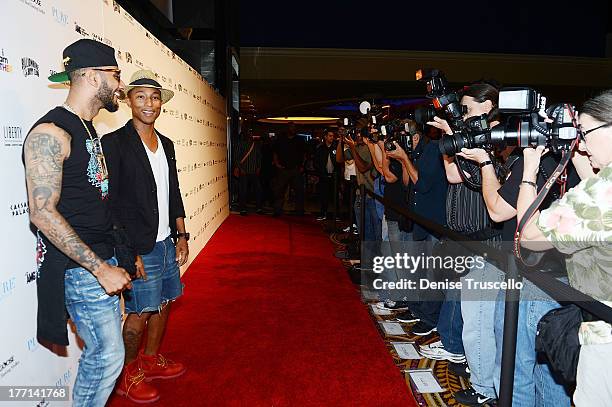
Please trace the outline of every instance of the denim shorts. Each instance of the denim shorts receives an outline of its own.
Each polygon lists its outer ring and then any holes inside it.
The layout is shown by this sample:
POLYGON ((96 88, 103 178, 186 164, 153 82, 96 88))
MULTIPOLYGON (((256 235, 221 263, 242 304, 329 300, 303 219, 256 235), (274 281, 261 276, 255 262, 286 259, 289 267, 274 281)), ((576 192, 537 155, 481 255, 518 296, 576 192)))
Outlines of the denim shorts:
POLYGON ((176 252, 174 243, 169 236, 165 240, 157 242, 151 252, 141 256, 143 261, 147 279, 143 280, 142 278, 132 281, 133 288, 123 292, 126 313, 131 313, 156 312, 160 311, 165 304, 181 296, 183 291, 183 286, 180 280, 180 272, 178 264, 176 260, 176 252))

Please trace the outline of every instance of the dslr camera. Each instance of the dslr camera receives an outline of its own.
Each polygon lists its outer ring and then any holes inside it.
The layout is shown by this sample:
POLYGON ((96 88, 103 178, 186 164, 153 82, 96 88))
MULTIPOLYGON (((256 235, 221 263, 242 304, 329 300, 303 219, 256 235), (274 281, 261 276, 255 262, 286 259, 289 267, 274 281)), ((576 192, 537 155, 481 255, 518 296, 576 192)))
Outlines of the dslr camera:
POLYGON ((440 110, 446 120, 454 131, 460 131, 464 129, 465 124, 463 118, 466 111, 464 106, 460 102, 461 96, 456 92, 450 90, 449 85, 443 72, 437 69, 418 69, 415 76, 417 81, 425 82, 427 92, 426 97, 432 100, 430 105, 416 109, 414 113, 414 119, 418 124, 423 125, 430 121, 432 121, 440 110))
POLYGON ((566 103, 554 104, 546 108, 546 98, 534 89, 523 87, 501 88, 499 95, 499 111, 506 116, 505 122, 491 129, 486 121, 486 115, 468 120, 469 124, 465 130, 453 134, 444 136, 439 144, 441 153, 449 155, 453 155, 465 148, 482 148, 491 150, 497 147, 502 149, 507 146, 530 147, 544 146, 548 148, 554 153, 560 153, 570 151, 579 133, 575 123, 577 112, 573 105, 566 103), (478 123, 472 126, 472 122, 478 123))

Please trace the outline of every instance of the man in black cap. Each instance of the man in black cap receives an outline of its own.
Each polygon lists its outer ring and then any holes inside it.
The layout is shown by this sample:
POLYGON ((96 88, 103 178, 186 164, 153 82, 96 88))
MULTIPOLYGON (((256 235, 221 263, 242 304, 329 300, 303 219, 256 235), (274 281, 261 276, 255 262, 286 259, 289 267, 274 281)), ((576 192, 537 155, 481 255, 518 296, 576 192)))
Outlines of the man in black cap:
POLYGON ((81 39, 67 47, 62 54, 65 71, 48 77, 53 82, 70 82, 70 90, 63 106, 52 109, 34 124, 25 141, 23 151, 31 222, 37 227, 38 301, 37 335, 40 342, 68 345, 66 308, 85 344, 73 390, 74 406, 104 406, 121 371, 124 353, 121 332, 121 318, 118 293, 131 286, 131 278, 124 268, 118 267, 113 250, 111 213, 108 204, 108 173, 100 141, 91 121, 103 107, 112 112, 116 111, 123 87, 113 47, 88 39, 81 39))
POLYGON ((119 129, 103 137, 103 146, 109 157, 110 193, 112 210, 115 218, 124 226, 128 236, 139 256, 136 263, 138 279, 133 280, 133 288, 124 292, 126 319, 123 328, 123 336, 125 347, 125 368, 118 382, 116 392, 136 403, 147 403, 159 399, 158 390, 146 382, 155 379, 171 379, 182 375, 187 370, 183 364, 166 359, 159 350, 170 312, 172 302, 183 294, 179 267, 186 263, 189 254, 188 245, 189 235, 185 228, 185 213, 180 190, 173 142, 155 129, 155 122, 162 110, 162 105, 173 97, 173 92, 162 87, 151 70, 140 70, 133 74, 127 87, 127 102, 132 112, 132 119, 119 129), (147 334, 143 350, 139 353, 142 336, 146 329, 147 334))

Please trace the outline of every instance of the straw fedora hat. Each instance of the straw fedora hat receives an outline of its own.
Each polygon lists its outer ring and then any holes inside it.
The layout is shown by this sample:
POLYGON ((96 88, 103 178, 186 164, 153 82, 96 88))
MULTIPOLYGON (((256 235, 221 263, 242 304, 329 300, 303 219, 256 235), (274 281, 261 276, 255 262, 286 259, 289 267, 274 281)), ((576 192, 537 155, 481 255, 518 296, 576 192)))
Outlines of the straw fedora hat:
POLYGON ((174 96, 174 92, 171 90, 163 88, 160 84, 156 79, 155 75, 152 71, 148 70, 138 70, 131 76, 129 84, 126 85, 126 93, 128 93, 133 89, 139 87, 145 87, 159 89, 161 93, 162 104, 164 104, 170 100, 174 96))

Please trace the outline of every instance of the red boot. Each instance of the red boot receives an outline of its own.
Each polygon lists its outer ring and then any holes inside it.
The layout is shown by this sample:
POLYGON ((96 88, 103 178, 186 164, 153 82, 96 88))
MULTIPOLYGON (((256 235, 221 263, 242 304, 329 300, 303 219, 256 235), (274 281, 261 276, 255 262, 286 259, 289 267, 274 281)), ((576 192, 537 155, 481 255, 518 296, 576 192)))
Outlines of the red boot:
POLYGON ((127 398, 136 403, 151 403, 159 400, 160 396, 156 388, 145 382, 145 376, 143 371, 138 367, 138 360, 136 360, 123 367, 124 368, 117 382, 116 393, 127 398))
POLYGON ((142 351, 139 355, 139 365, 145 375, 147 383, 148 382, 154 379, 167 379, 179 377, 185 373, 186 367, 181 362, 174 362, 164 357, 160 354, 153 356, 145 355, 142 351))

